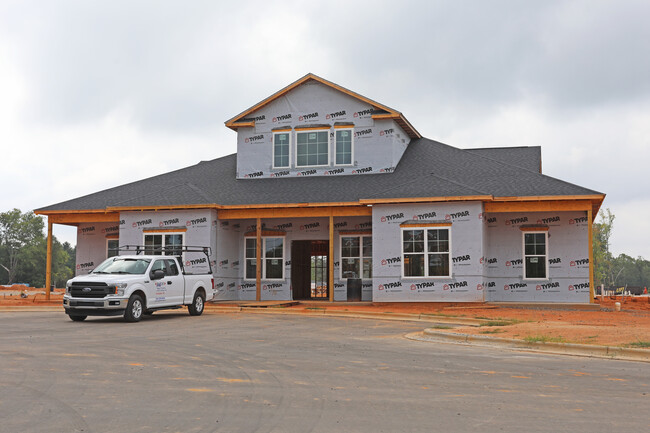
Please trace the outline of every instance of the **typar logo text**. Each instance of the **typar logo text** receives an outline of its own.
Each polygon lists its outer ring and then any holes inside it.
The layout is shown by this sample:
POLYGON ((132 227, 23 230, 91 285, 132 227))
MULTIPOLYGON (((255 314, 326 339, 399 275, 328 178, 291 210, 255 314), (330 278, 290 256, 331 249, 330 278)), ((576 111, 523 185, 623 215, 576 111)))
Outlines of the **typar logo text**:
POLYGON ((278 122, 287 121, 291 120, 292 116, 290 113, 288 113, 286 114, 280 115, 272 118, 272 122, 278 122))
POLYGON ((588 267, 589 263, 589 259, 587 258, 583 258, 585 259, 578 259, 570 261, 570 267, 588 267))
POLYGON ((519 218, 506 219, 505 221, 505 225, 515 225, 522 224, 528 222, 528 218, 526 217, 521 217, 519 218))
POLYGON ((260 142, 264 140, 264 134, 259 134, 257 135, 256 135, 248 137, 245 138, 245 143, 255 143, 260 142))
POLYGON ((401 281, 394 281, 396 282, 392 282, 381 284, 378 286, 378 290, 388 290, 400 288, 402 287, 402 285, 401 281))
POLYGON ((314 112, 312 113, 304 114, 299 116, 299 120, 300 122, 312 120, 316 120, 317 119, 319 115, 318 112, 314 112))
POLYGON ((400 213, 391 214, 382 216, 380 219, 381 222, 388 222, 400 219, 404 219, 404 215, 401 211, 400 213))
POLYGON ((188 220, 186 222, 186 226, 193 226, 204 223, 207 223, 207 218, 203 217, 201 218, 194 219, 188 220))
POLYGON ((346 116, 346 112, 345 110, 341 110, 332 113, 326 114, 326 119, 335 119, 346 116))
POLYGON ((398 257, 386 258, 381 260, 381 265, 384 266, 400 263, 401 263, 401 257, 397 256, 398 257))
POLYGON ((462 218, 467 218, 470 216, 470 212, 467 210, 464 211, 448 214, 445 216, 445 220, 448 221, 460 220, 462 218))
POLYGON ((159 222, 159 226, 162 227, 168 226, 170 225, 179 224, 179 219, 177 218, 171 218, 173 219, 164 220, 159 222))
POLYGON ((83 263, 77 265, 77 269, 80 270, 86 270, 90 268, 94 267, 94 263, 92 260, 91 262, 87 262, 83 263))
POLYGON ((135 228, 153 224, 152 223, 152 219, 147 219, 138 221, 132 223, 132 227, 135 228))
POLYGON ((362 118, 369 117, 374 113, 374 109, 370 108, 371 109, 362 110, 354 113, 353 116, 355 118, 362 118))
POLYGON ((81 229, 82 234, 86 234, 90 233, 95 232, 95 226, 91 226, 82 228, 81 229))

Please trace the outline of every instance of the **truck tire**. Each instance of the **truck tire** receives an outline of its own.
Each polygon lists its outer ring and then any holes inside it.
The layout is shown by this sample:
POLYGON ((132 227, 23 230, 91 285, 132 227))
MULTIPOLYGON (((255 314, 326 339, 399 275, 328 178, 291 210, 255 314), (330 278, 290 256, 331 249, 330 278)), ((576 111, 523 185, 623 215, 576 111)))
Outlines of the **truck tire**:
POLYGON ((126 309, 124 313, 124 317, 125 321, 130 322, 137 322, 141 320, 144 310, 143 301, 140 295, 135 294, 130 297, 126 309))
POLYGON ((198 316, 202 314, 204 310, 205 302, 205 296, 202 291, 197 291, 194 296, 192 303, 188 307, 189 314, 193 316, 198 316))
POLYGON ((83 321, 88 317, 85 315, 77 315, 69 314, 69 318, 73 321, 83 321))

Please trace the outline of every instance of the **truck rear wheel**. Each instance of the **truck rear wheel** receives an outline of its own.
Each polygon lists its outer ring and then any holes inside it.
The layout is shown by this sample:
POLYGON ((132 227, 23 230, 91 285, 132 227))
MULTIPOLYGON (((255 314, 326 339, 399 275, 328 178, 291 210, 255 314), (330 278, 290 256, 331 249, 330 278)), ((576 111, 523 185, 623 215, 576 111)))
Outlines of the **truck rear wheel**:
POLYGON ((194 296, 193 301, 188 307, 189 314, 193 316, 197 316, 202 314, 204 309, 205 301, 205 296, 202 291, 197 291, 194 296))
POLYGON ((73 321, 83 321, 88 317, 85 315, 75 315, 69 314, 69 318, 73 321))
POLYGON ((143 301, 140 295, 135 294, 130 297, 126 309, 124 313, 124 319, 128 322, 137 322, 141 320, 144 310, 143 305, 143 301))

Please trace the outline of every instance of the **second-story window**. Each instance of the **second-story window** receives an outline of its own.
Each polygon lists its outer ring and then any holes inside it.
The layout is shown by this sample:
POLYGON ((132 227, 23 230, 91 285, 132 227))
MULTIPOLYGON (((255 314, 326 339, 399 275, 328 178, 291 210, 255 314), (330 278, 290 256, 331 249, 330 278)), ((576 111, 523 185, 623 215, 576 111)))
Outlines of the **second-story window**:
POLYGON ((306 131, 296 131, 296 167, 317 166, 325 166, 329 164, 329 131, 325 130, 310 130, 306 131))
POLYGON ((274 132, 273 137, 273 168, 285 168, 289 167, 290 155, 290 131, 284 131, 280 132, 274 132))
POLYGON ((336 147, 336 165, 352 165, 352 148, 353 144, 352 139, 352 129, 337 129, 335 133, 336 147))

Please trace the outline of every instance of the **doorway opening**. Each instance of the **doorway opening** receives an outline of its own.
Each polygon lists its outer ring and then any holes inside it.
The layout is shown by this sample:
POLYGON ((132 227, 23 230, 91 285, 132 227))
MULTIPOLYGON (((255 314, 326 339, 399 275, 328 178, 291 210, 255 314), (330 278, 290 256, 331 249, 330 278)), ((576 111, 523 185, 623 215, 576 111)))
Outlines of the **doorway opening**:
POLYGON ((324 240, 310 241, 299 240, 292 242, 291 253, 291 282, 293 290, 293 300, 328 300, 330 287, 329 281, 329 241, 324 240))

